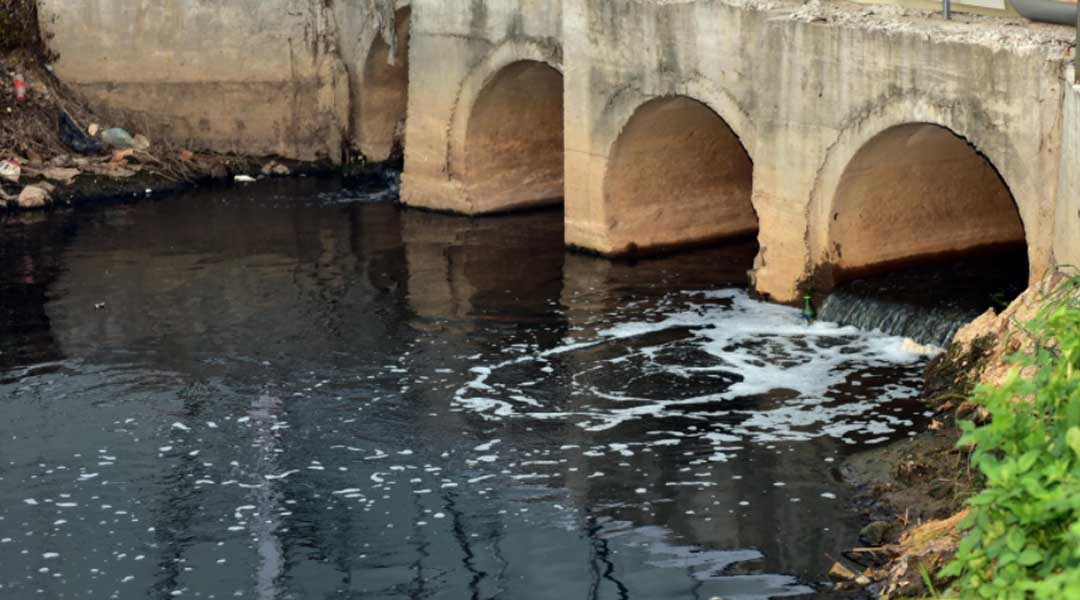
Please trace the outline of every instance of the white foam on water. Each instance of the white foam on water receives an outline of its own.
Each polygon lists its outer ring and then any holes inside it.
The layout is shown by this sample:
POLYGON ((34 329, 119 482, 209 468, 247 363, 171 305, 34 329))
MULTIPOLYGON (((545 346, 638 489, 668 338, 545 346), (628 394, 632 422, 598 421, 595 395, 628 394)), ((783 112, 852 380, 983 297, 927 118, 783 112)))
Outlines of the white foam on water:
MULTIPOLYGON (((615 324, 589 334, 585 331, 555 348, 534 348, 513 358, 471 368, 474 378, 454 392, 455 405, 493 421, 515 418, 569 421, 590 432, 605 431, 636 420, 675 416, 702 420, 704 431, 690 436, 709 440, 716 451, 709 460, 722 461, 745 444, 807 440, 827 436, 851 442, 851 435, 884 437, 912 423, 908 420, 877 410, 886 403, 916 396, 917 388, 903 385, 847 386, 846 397, 839 398, 838 389, 872 369, 918 366, 926 355, 912 351, 903 339, 824 322, 805 325, 798 309, 755 301, 740 289, 682 294, 660 304, 666 308, 646 311, 646 318, 615 324), (641 397, 611 386, 610 379, 594 375, 613 369, 636 369, 632 372, 680 378, 722 375, 733 382, 697 396, 665 399, 641 397), (527 387, 513 381, 531 380, 521 370, 534 369, 542 374, 553 356, 570 372, 571 402, 553 408, 527 387), (678 365, 663 351, 688 346, 711 357, 710 361, 687 359, 678 365), (651 335, 672 330, 687 331, 675 341, 652 343, 651 335), (513 373, 500 380, 501 370, 513 373), (591 352, 603 345, 604 352, 591 352)), ((676 436, 668 435, 654 445, 679 444, 676 436)), ((627 445, 612 444, 610 449, 629 457, 627 445)))

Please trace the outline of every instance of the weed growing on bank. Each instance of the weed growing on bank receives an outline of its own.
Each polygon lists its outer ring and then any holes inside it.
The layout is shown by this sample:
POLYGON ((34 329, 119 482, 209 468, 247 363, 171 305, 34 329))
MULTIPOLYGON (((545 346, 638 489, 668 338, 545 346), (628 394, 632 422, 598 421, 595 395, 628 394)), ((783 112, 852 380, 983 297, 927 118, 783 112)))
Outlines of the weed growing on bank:
POLYGON ((1074 277, 1054 291, 1045 309, 1027 326, 1035 343, 1030 352, 1017 353, 1012 359, 1018 366, 1000 386, 979 386, 973 399, 988 411, 990 418, 983 426, 963 421, 960 445, 973 447, 972 464, 986 477, 986 489, 970 500, 971 514, 960 526, 968 530, 954 561, 941 570, 941 578, 957 578, 952 590, 964 598, 1080 598, 1080 293, 1080 277, 1074 277))

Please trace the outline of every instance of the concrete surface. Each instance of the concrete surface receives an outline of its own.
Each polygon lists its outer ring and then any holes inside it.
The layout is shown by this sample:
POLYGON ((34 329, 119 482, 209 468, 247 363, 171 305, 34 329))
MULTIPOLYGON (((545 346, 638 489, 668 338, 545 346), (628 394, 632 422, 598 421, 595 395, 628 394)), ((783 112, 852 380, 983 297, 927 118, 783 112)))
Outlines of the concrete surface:
POLYGON ((356 3, 303 0, 139 0, 124 4, 99 0, 43 0, 41 16, 61 56, 56 73, 100 102, 135 111, 163 135, 219 150, 334 158, 344 141, 377 161, 405 140, 404 203, 474 216, 564 200, 567 244, 610 255, 672 248, 756 231, 761 248, 753 270, 756 290, 782 301, 794 300, 802 287, 905 261, 989 245, 1026 242, 1033 281, 1058 262, 1080 264, 1080 100, 1066 72, 1076 35, 1071 28, 963 13, 946 22, 936 13, 895 6, 788 0, 378 0, 356 3))

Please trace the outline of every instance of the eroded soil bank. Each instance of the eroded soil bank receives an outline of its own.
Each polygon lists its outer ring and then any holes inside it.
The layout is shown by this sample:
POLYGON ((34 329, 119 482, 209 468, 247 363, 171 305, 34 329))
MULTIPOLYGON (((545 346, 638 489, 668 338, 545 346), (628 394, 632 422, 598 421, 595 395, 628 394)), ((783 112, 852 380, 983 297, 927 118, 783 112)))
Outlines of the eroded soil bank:
POLYGON ((953 558, 963 533, 957 526, 966 515, 965 502, 982 489, 985 480, 970 464, 970 449, 956 447, 960 438, 959 421, 985 422, 986 412, 968 400, 977 384, 1001 384, 1014 366, 1009 356, 1029 349, 1033 343, 1024 327, 1043 307, 1049 292, 1066 278, 1059 272, 1029 289, 1000 314, 992 309, 959 331, 949 349, 933 361, 926 370, 923 400, 934 415, 927 430, 909 439, 852 456, 843 467, 844 477, 858 490, 856 504, 867 524, 860 534, 860 546, 848 551, 836 572, 839 589, 864 589, 877 598, 916 598, 936 594, 947 588, 950 581, 936 579, 936 573, 953 558))
POLYGON ((248 156, 205 151, 172 141, 150 139, 140 134, 139 116, 88 105, 81 96, 56 78, 48 66, 48 52, 33 44, 4 52, 0 48, 0 210, 31 210, 82 203, 162 195, 215 181, 231 180, 236 177, 273 177, 326 172, 336 168, 330 161, 302 162, 271 156, 248 156))

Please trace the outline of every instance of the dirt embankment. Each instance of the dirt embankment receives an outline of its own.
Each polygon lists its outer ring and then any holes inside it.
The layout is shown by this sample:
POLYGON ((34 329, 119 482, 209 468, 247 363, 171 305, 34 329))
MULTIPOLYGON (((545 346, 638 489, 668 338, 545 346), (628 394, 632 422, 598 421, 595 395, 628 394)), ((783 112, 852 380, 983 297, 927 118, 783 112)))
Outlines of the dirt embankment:
POLYGON ((182 147, 164 140, 154 140, 138 134, 143 128, 134 116, 99 106, 92 107, 53 75, 49 65, 53 59, 38 31, 35 0, 0 0, 0 210, 29 209, 111 198, 152 195, 184 188, 205 180, 230 178, 237 175, 276 176, 327 170, 332 165, 300 163, 267 157, 225 155, 182 147))
POLYGON ((940 568, 952 560, 963 533, 957 527, 966 514, 964 503, 981 489, 983 480, 970 464, 970 450, 957 448, 960 433, 957 423, 961 420, 981 421, 986 418, 981 408, 967 401, 976 383, 999 384, 1013 367, 1007 357, 1031 347, 1033 341, 1024 326, 1039 313, 1048 294, 1066 278, 1059 273, 1027 291, 999 314, 992 309, 958 333, 948 351, 931 362, 926 374, 924 399, 935 416, 928 431, 902 442, 853 456, 843 468, 846 478, 859 489, 859 505, 868 523, 857 547, 848 552, 836 575, 838 588, 866 587, 881 598, 914 598, 931 596, 944 590, 950 582, 933 579, 940 568))

